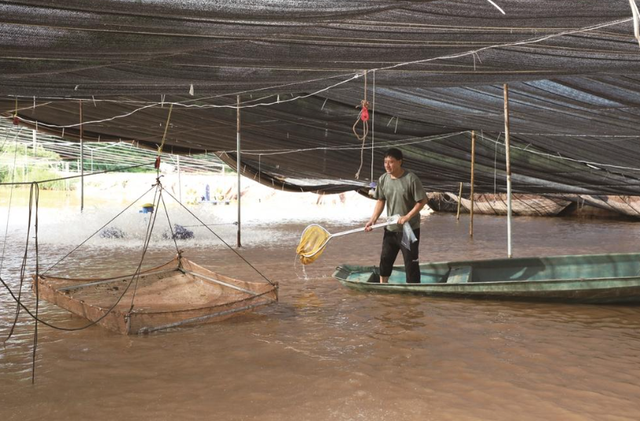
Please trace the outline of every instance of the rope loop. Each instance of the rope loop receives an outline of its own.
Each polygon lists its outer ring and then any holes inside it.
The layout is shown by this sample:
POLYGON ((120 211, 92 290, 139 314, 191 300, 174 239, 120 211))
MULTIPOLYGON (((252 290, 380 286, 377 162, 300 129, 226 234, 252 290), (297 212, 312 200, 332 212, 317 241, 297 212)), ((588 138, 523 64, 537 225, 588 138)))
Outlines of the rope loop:
POLYGON ((358 115, 358 117, 352 128, 354 134, 358 140, 362 142, 361 151, 360 161, 360 165, 358 170, 355 175, 355 179, 359 179, 361 170, 362 170, 364 157, 364 149, 366 141, 367 136, 369 131, 369 111, 370 105, 367 99, 367 73, 365 70, 364 75, 364 98, 356 108, 360 107, 361 109, 358 115), (362 135, 359 135, 356 129, 359 122, 362 122, 362 135))

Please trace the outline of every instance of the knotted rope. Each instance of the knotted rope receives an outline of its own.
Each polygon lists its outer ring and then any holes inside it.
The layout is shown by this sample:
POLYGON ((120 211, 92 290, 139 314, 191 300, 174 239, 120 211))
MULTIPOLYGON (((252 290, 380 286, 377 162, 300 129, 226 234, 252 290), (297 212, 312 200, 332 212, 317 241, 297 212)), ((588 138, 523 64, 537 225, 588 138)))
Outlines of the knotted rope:
POLYGON ((369 130, 368 122, 369 118, 369 110, 368 112, 370 106, 367 100, 367 73, 365 70, 364 75, 364 98, 356 108, 360 107, 361 109, 358 115, 358 119, 356 121, 353 126, 353 132, 357 139, 362 142, 360 158, 360 165, 358 170, 354 177, 359 180, 360 173, 362 169, 363 165, 364 155, 364 148, 369 130), (359 122, 362 122, 362 136, 358 135, 356 128, 359 122))

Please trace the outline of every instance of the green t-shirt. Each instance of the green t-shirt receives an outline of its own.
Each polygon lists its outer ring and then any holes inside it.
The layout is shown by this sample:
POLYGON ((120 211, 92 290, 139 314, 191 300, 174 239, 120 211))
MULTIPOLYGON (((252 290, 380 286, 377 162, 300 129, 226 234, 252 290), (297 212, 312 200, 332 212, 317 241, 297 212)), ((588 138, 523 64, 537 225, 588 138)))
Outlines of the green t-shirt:
MULTIPOLYGON (((403 175, 397 179, 393 179, 387 172, 379 178, 377 187, 374 194, 375 199, 386 201, 387 216, 397 215, 404 216, 420 201, 426 198, 424 189, 418 177, 409 171, 405 170, 403 175)), ((420 215, 418 214, 409 220, 411 226, 414 230, 420 228, 420 215)), ((402 231, 402 226, 398 225, 390 225, 385 229, 395 232, 402 231)))

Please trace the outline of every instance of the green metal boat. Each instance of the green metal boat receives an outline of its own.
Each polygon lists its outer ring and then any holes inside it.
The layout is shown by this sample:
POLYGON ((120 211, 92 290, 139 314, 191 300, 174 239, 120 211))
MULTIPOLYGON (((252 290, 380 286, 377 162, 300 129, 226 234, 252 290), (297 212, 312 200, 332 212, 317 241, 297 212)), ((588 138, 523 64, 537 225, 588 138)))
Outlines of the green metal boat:
POLYGON ((406 284, 404 266, 396 266, 387 284, 381 284, 376 267, 344 265, 338 266, 333 276, 346 286, 360 290, 415 293, 437 296, 566 302, 579 303, 640 303, 640 253, 623 254, 579 255, 443 262, 421 264, 421 283, 406 284))

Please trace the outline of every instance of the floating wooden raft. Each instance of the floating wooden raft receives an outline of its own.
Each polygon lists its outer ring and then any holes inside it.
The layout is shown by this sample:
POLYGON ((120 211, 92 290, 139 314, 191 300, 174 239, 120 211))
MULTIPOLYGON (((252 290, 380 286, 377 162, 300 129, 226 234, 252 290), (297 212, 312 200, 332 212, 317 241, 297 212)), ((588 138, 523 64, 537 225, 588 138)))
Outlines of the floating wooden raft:
POLYGON ((124 334, 145 333, 174 327, 216 322, 277 301, 277 284, 241 281, 208 270, 182 257, 178 256, 171 261, 158 267, 141 272, 125 293, 133 275, 102 279, 75 279, 41 276, 37 278, 40 297, 75 314, 86 318, 114 331, 124 334), (135 298, 131 309, 131 302, 135 288, 135 298), (122 295, 117 305, 110 310, 122 295))

